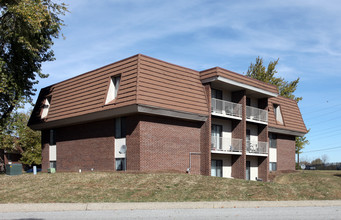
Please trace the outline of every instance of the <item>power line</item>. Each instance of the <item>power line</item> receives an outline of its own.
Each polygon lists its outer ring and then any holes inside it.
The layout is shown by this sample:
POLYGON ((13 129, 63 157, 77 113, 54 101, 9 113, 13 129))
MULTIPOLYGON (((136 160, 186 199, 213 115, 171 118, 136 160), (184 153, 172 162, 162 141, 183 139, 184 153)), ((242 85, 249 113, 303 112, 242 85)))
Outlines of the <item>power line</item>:
POLYGON ((339 147, 326 148, 317 150, 306 151, 301 153, 301 154, 306 153, 308 153, 315 152, 328 150, 341 148, 341 146, 337 146, 339 147))
MULTIPOLYGON (((325 116, 326 114, 326 113, 318 115, 313 115, 306 117, 305 116, 305 121, 307 119, 316 118, 321 116, 325 116)), ((327 116, 328 115, 332 114, 333 113, 340 112, 340 109, 337 109, 331 112, 327 112, 327 116)), ((330 109, 325 109, 328 110, 330 109)))

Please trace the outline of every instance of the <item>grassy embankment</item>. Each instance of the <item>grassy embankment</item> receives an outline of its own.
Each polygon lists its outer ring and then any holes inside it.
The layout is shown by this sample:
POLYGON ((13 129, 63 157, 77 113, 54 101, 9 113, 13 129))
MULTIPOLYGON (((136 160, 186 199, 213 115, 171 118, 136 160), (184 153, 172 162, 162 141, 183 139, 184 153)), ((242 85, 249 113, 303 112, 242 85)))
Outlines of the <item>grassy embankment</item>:
POLYGON ((186 201, 216 201, 239 200, 328 200, 341 199, 341 171, 301 171, 297 172, 279 175, 270 183, 211 177, 206 176, 179 174, 140 174, 118 173, 104 173, 99 172, 89 173, 59 173, 53 174, 39 173, 38 175, 28 174, 17 176, 0 175, 1 188, 0 189, 0 203, 35 203, 78 202, 163 202, 186 201))

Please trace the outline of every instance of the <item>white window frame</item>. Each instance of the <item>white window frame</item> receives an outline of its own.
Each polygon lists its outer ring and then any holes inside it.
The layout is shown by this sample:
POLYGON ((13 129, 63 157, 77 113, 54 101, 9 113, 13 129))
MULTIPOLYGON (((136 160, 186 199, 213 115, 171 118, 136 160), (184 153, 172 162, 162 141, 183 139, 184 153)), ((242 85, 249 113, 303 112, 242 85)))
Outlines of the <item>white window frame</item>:
POLYGON ((120 74, 119 76, 112 76, 110 79, 110 81, 108 90, 106 99, 105 104, 107 104, 111 102, 116 99, 118 92, 121 78, 120 74))
POLYGON ((49 111, 51 98, 46 98, 44 101, 43 107, 41 115, 41 119, 43 119, 47 117, 48 115, 48 113, 49 111))

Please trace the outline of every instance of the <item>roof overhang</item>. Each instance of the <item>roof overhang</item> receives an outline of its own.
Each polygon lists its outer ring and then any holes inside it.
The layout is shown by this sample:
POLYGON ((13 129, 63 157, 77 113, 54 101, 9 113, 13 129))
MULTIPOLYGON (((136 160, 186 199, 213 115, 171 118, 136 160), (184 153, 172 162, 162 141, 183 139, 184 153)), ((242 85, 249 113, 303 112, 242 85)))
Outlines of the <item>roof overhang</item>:
POLYGON ((42 130, 73 125, 86 123, 124 116, 138 113, 154 115, 185 119, 186 120, 201 121, 205 121, 209 116, 194 114, 192 113, 182 112, 150 106, 143 105, 139 105, 135 104, 136 105, 131 105, 123 107, 110 109, 96 112, 78 116, 47 122, 37 123, 39 124, 32 124, 28 126, 35 130, 42 130))
POLYGON ((268 132, 277 133, 289 135, 302 137, 307 133, 304 132, 294 131, 285 129, 270 127, 268 127, 268 132))
POLYGON ((232 85, 241 89, 249 90, 250 91, 261 94, 267 97, 276 97, 279 95, 276 93, 274 93, 260 88, 243 83, 233 80, 220 76, 216 76, 212 77, 202 80, 202 83, 207 83, 217 81, 222 82, 227 84, 232 85))
POLYGON ((208 116, 190 113, 177 111, 165 109, 160 108, 146 105, 138 105, 138 112, 141 113, 156 115, 163 116, 178 118, 189 120, 200 121, 206 121, 208 117, 208 116))

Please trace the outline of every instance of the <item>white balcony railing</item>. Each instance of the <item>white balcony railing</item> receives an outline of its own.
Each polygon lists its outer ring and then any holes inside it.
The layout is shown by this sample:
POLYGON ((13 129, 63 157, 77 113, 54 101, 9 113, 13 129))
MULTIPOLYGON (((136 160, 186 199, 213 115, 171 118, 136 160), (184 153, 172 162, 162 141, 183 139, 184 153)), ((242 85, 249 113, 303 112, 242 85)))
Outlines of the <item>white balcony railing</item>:
POLYGON ((211 103, 211 112, 213 113, 220 114, 228 116, 242 117, 242 105, 240 104, 222 100, 212 98, 211 103))
POLYGON ((246 106, 246 118, 249 119, 257 121, 266 122, 267 124, 268 120, 268 112, 265 110, 249 106, 246 106))
POLYGON ((212 137, 211 140, 211 150, 213 151, 232 152, 242 152, 242 140, 240 139, 231 138, 217 137, 212 137))
POLYGON ((246 149, 247 153, 264 154, 268 154, 268 143, 266 142, 256 142, 246 141, 246 149))

